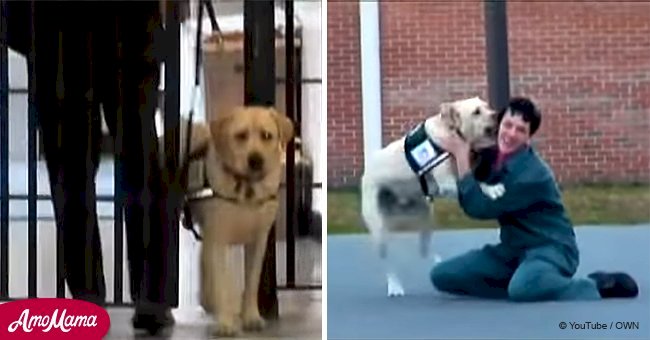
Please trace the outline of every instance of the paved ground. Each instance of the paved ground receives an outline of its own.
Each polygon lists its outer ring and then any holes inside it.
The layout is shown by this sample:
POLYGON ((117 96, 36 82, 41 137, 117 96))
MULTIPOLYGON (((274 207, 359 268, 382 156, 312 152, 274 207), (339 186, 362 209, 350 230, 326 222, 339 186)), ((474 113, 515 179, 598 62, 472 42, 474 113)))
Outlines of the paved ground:
MULTIPOLYGON (((328 236, 327 326, 328 338, 334 339, 367 338, 425 338, 434 339, 472 338, 513 339, 538 338, 627 338, 650 339, 650 224, 630 227, 577 227, 578 240, 582 256, 577 275, 585 275, 594 270, 625 270, 637 279, 640 287, 640 296, 633 300, 615 300, 588 302, 553 302, 518 304, 501 301, 482 301, 475 299, 451 297, 435 291, 427 279, 433 261, 419 258, 416 238, 406 235, 397 236, 396 245, 388 251, 399 256, 402 266, 401 275, 408 295, 400 298, 387 298, 385 283, 378 259, 365 236, 328 236), (560 322, 603 323, 615 329, 571 329, 570 325, 565 329, 560 328, 560 322), (631 322, 639 329, 618 329, 627 325, 620 322, 631 322)), ((495 230, 473 230, 469 231, 444 231, 433 235, 435 251, 444 259, 489 242, 496 242, 499 236, 495 230)))

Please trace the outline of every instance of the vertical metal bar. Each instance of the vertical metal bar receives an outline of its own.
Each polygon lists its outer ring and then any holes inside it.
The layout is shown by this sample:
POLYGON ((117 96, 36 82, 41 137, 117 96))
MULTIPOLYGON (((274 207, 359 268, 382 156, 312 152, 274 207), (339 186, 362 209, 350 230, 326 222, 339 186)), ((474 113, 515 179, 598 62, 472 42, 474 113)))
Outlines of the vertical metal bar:
POLYGON ((56 298, 65 298, 66 289, 64 271, 64 263, 63 248, 64 250, 63 233, 62 228, 57 228, 56 237, 56 242, 57 246, 56 251, 56 261, 57 265, 56 276, 56 298))
POLYGON ((0 0, 0 298, 4 299, 8 299, 8 285, 9 259, 8 242, 9 220, 9 194, 8 177, 9 173, 8 160, 8 145, 9 141, 8 134, 9 109, 8 104, 8 59, 7 18, 6 18, 8 6, 7 1, 0 0))
MULTIPOLYGON (((28 243, 29 247, 28 252, 28 296, 32 298, 37 296, 37 194, 37 142, 36 138, 37 126, 37 122, 35 100, 35 74, 33 66, 31 66, 32 70, 29 74, 28 132, 28 243)), ((31 42, 31 48, 28 54, 29 61, 29 65, 34 65, 35 51, 35 39, 34 20, 30 20, 31 42)), ((34 2, 31 0, 32 12, 34 14, 34 2)))
POLYGON ((56 298, 65 298, 66 289, 64 271, 64 260, 63 251, 64 247, 63 238, 63 233, 62 228, 57 228, 56 237, 56 242, 57 246, 56 251, 56 262, 57 266, 56 275, 56 298))
MULTIPOLYGON (((287 154, 285 179, 286 187, 286 267, 287 271, 286 275, 286 286, 289 288, 295 288, 295 274, 296 268, 295 257, 295 237, 296 233, 295 218, 296 188, 294 139, 291 139, 287 147, 287 154)), ((285 90, 286 114, 291 121, 296 122, 295 111, 295 100, 294 96, 295 84, 294 55, 294 5, 293 0, 285 0, 285 25, 286 29, 285 44, 285 71, 286 75, 285 90)), ((296 130, 300 128, 297 125, 296 130)))
MULTIPOLYGON (((114 237, 114 280, 113 284, 114 296, 114 304, 123 304, 123 282, 124 222, 125 189, 123 189, 124 171, 123 157, 124 153, 124 99, 121 91, 117 91, 120 93, 115 113, 116 117, 116 130, 114 133, 113 161, 114 173, 113 179, 114 183, 113 198, 114 221, 113 225, 114 237)), ((121 40, 120 36, 121 24, 115 28, 112 36, 114 40, 112 43, 116 44, 121 40)), ((119 61, 122 57, 123 49, 115 49, 112 52, 119 61)), ((122 73, 118 71, 117 78, 118 86, 122 88, 123 77, 122 73)))
POLYGON ((494 1, 486 0, 484 4, 485 16, 486 50, 488 94, 490 105, 496 109, 500 109, 507 106, 510 94, 509 81, 509 66, 508 47, 506 2, 502 1, 494 1))
POLYGON ((296 123, 299 125, 295 132, 298 137, 302 137, 302 132, 300 127, 302 126, 302 93, 304 82, 303 84, 302 61, 302 36, 299 32, 298 40, 300 45, 296 49, 296 55, 295 70, 295 81, 298 83, 295 87, 296 92, 295 96, 296 110, 296 123))
MULTIPOLYGON (((167 52, 165 56, 165 111, 164 125, 165 129, 164 141, 165 147, 166 172, 170 174, 175 172, 179 164, 180 141, 179 137, 180 129, 180 72, 181 68, 180 43, 181 36, 180 32, 179 3, 171 1, 170 5, 173 9, 167 12, 165 29, 167 52)), ((174 292, 169 303, 173 306, 178 305, 179 267, 178 216, 174 214, 169 214, 172 221, 168 222, 169 232, 168 248, 167 255, 167 267, 174 279, 166 288, 174 292)))
MULTIPOLYGON (((296 136, 302 139, 302 91, 304 86, 302 68, 302 28, 300 28, 297 33, 298 45, 295 49, 296 51, 295 55, 296 59, 295 66, 295 80, 297 84, 295 87, 296 93, 295 106, 296 104, 296 124, 297 128, 295 130, 296 136)), ((308 169, 301 165, 298 169, 298 174, 296 177, 297 196, 297 201, 301 205, 297 209, 297 228, 310 228, 308 219, 309 215, 309 210, 305 211, 304 209, 310 209, 310 206, 304 205, 310 201, 307 200, 308 190, 311 190, 311 183, 308 183, 306 179, 306 172, 308 169)), ((304 141, 301 140, 301 147, 304 147, 304 141)))
MULTIPOLYGON (((244 50, 245 76, 244 101, 246 105, 258 105, 273 106, 275 102, 276 78, 274 0, 258 1, 244 1, 244 50)), ((277 294, 276 259, 276 228, 274 224, 269 234, 258 294, 258 301, 261 315, 266 318, 278 318, 279 312, 277 294)))
MULTIPOLYGON (((123 245, 124 241, 123 224, 123 191, 121 187, 121 183, 123 170, 122 160, 119 156, 123 147, 122 134, 123 129, 118 131, 115 137, 114 168, 114 198, 113 202, 114 206, 114 280, 113 284, 114 288, 114 304, 123 304, 123 245)), ((118 117, 118 130, 122 128, 122 118, 118 117)))
MULTIPOLYGON (((63 228, 56 227, 56 296, 58 298, 65 298, 66 294, 66 285, 64 271, 65 271, 64 254, 64 239, 63 228)), ((62 204, 64 200, 63 198, 63 184, 59 182, 55 187, 53 191, 55 192, 53 197, 51 197, 52 201, 57 203, 55 204, 62 204)), ((63 34, 60 30, 57 35, 57 57, 60 62, 62 60, 63 48, 63 34)), ((42 13, 35 11, 34 5, 35 1, 31 1, 32 6, 30 13, 30 18, 35 26, 42 18, 42 13), (38 19, 35 14, 40 14, 38 19)), ((59 98, 56 103, 58 110, 62 110, 63 105, 63 99, 59 98)), ((57 215, 58 213, 55 208, 54 212, 57 222, 63 219, 62 217, 57 215)), ((61 150, 59 147, 57 151, 59 157, 61 157, 61 150)), ((48 21, 48 25, 52 24, 48 21)), ((58 81, 63 81, 59 79, 58 81)))

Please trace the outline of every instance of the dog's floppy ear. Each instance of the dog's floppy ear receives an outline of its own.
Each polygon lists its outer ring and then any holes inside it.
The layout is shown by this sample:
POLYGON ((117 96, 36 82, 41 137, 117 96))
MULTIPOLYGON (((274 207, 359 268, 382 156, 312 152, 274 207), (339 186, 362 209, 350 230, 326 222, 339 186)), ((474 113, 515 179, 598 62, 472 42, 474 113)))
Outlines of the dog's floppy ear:
POLYGON ((227 142, 226 130, 227 126, 233 118, 234 112, 228 112, 220 115, 209 123, 210 132, 212 137, 215 148, 218 154, 222 154, 227 142))
POLYGON ((279 137, 283 147, 287 145, 294 135, 294 124, 287 116, 280 113, 274 109, 272 109, 273 116, 278 126, 279 133, 279 137))
POLYGON ((441 103, 440 108, 441 116, 444 122, 446 122, 449 127, 453 130, 460 129, 461 125, 460 113, 455 109, 452 103, 441 103))

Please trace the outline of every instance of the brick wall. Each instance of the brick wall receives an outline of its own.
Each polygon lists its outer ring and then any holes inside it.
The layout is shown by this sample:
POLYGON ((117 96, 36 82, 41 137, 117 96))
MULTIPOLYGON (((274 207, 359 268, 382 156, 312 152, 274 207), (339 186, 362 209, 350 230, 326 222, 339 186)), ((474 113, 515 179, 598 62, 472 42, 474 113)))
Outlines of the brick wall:
MULTIPOLYGON (((559 180, 564 183, 604 181, 650 182, 650 16, 650 3, 580 3, 508 2, 508 12, 511 94, 531 96, 543 110, 544 119, 537 138, 540 151, 554 169, 559 180)), ((475 95, 487 98, 483 2, 422 2, 416 3, 382 2, 381 7, 382 80, 384 143, 400 136, 416 122, 436 112, 440 102, 475 95)), ((328 182, 331 187, 356 183, 363 164, 361 126, 358 38, 358 4, 328 3, 328 182), (353 105, 343 104, 341 99, 354 100, 353 105)))
POLYGON ((525 3, 516 2, 509 5, 509 43, 512 92, 531 96, 539 101, 546 115, 540 135, 542 151, 562 181, 648 181, 650 171, 650 3, 601 3, 597 2, 577 3, 525 3))
POLYGON ((327 34, 328 38, 327 45, 327 169, 328 186, 330 178, 334 181, 336 186, 354 183, 360 174, 363 163, 363 149, 361 95, 359 33, 359 5, 354 1, 346 2, 331 2, 327 4, 327 34))

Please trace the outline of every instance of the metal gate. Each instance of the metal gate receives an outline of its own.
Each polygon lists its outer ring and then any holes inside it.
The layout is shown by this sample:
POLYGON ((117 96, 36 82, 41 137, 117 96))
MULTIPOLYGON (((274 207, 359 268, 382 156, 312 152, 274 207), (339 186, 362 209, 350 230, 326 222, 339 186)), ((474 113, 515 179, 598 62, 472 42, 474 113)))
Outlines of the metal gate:
MULTIPOLYGON (((51 204, 51 195, 38 193, 39 142, 37 132, 36 114, 32 98, 34 94, 31 87, 15 88, 9 86, 8 47, 7 0, 0 0, 0 301, 38 297, 37 279, 40 272, 37 263, 39 223, 44 219, 38 217, 38 203, 51 204), (9 99, 13 95, 28 96, 27 137, 27 193, 10 192, 10 170, 9 135, 10 130, 9 99), (9 296, 10 253, 10 222, 18 221, 11 213, 11 203, 26 203, 27 207, 27 245, 27 296, 9 296)), ((268 84, 278 82, 286 84, 286 113, 300 128, 302 119, 302 86, 306 83, 321 83, 321 79, 303 79, 300 64, 300 44, 297 55, 293 53, 294 45, 293 9, 293 1, 287 0, 285 6, 287 31, 286 38, 286 73, 283 77, 267 72, 249 72, 246 76, 246 103, 273 104, 274 87, 268 84)), ((304 200, 306 193, 322 189, 321 183, 306 183, 293 167, 287 167, 286 202, 286 222, 286 282, 279 285, 273 280, 265 280, 259 294, 268 296, 260 300, 277 306, 277 289, 321 289, 321 284, 301 284, 296 281, 296 223, 308 223, 297 218, 295 202, 304 200)), ((165 143, 167 167, 173 168, 177 166, 179 153, 178 128, 180 113, 180 23, 177 16, 168 15, 166 25, 166 43, 169 49, 165 61, 165 89, 160 95, 164 97, 165 131, 175 131, 170 135, 172 143, 165 143)), ((244 13, 246 70, 264 68, 269 61, 274 62, 273 46, 260 46, 268 34, 273 35, 274 29, 258 30, 263 26, 274 25, 273 1, 245 1, 244 13), (260 48, 258 54, 250 53, 254 49, 260 48)), ((114 195, 97 195, 98 203, 113 203, 114 270, 112 286, 114 300, 107 305, 125 305, 123 298, 123 251, 124 247, 123 214, 117 199, 120 195, 116 177, 114 177, 114 195)), ((62 274, 63 268, 61 238, 57 231, 56 236, 56 297, 65 297, 65 285, 62 274)), ((264 270, 264 274, 275 274, 275 235, 271 232, 264 270)), ((178 240, 171 252, 169 267, 176 275, 175 289, 178 297, 178 240)), ((294 164, 294 154, 287 152, 287 164, 294 164)), ((301 137, 299 127, 296 134, 301 137)), ((109 288, 112 282, 106 282, 109 288)))

